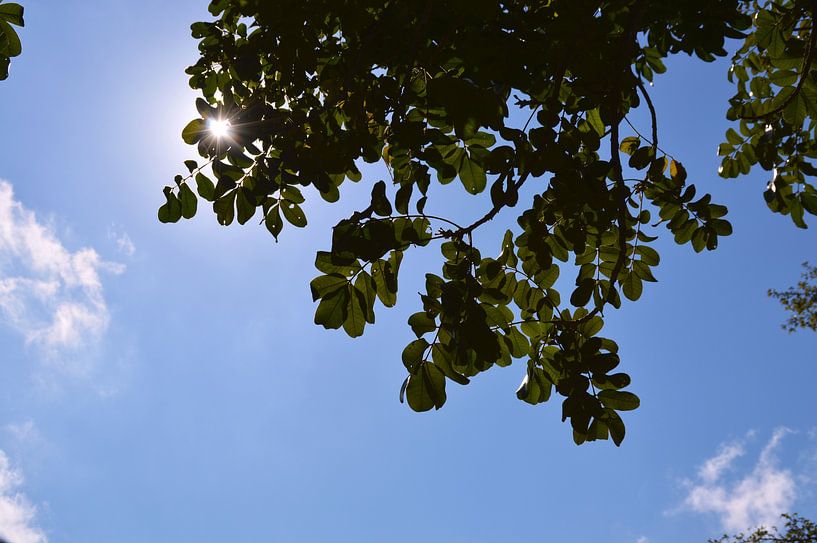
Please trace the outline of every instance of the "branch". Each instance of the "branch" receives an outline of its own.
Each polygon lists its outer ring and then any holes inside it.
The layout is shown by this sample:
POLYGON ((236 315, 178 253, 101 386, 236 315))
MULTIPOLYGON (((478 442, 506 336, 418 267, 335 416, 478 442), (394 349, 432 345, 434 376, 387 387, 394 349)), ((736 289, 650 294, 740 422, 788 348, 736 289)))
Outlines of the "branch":
POLYGON ((651 98, 640 77, 638 78, 637 83, 639 89, 644 97, 651 115, 652 129, 652 145, 655 150, 659 150, 657 115, 657 113, 651 98))
MULTIPOLYGON (((446 232, 443 237, 460 239, 467 235, 471 235, 476 229, 493 219, 503 208, 507 206, 506 202, 501 202, 497 204, 481 218, 467 227, 461 228, 455 231, 446 232)), ((513 184, 514 190, 518 191, 526 181, 529 176, 529 172, 525 172, 517 182, 513 184)))
POLYGON ((623 178, 623 170, 619 150, 619 130, 620 120, 611 126, 611 135, 610 142, 611 160, 613 167, 613 173, 616 183, 615 191, 619 193, 619 201, 617 217, 619 254, 610 277, 610 287, 600 305, 598 305, 579 321, 584 322, 601 313, 605 305, 609 303, 612 297, 613 290, 627 258, 627 212, 626 208, 627 194, 627 188, 623 178))

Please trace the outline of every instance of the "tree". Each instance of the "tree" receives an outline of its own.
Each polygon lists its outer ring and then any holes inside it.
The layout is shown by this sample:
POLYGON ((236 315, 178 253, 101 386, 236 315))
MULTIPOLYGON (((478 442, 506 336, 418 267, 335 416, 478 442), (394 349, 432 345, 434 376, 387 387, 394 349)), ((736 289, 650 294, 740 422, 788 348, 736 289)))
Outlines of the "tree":
POLYGON ((782 328, 794 333, 799 328, 808 328, 817 332, 817 282, 817 267, 811 266, 806 262, 803 266, 805 270, 802 274, 801 279, 795 287, 791 287, 785 291, 769 290, 769 296, 777 299, 791 315, 782 328))
POLYGON ((24 11, 23 7, 15 3, 0 3, 0 80, 4 80, 8 77, 9 67, 11 57, 15 57, 20 55, 22 51, 22 47, 18 34, 11 25, 24 26, 24 21, 23 17, 24 11))
POLYGON ((213 0, 209 9, 215 20, 191 25, 202 57, 188 71, 200 116, 183 128, 183 140, 196 147, 204 162, 186 161, 189 172, 165 188, 159 220, 171 223, 197 214, 197 195, 210 203, 220 225, 260 220, 277 240, 286 224, 303 228, 308 222, 301 205, 307 197, 336 202, 346 181, 361 182, 361 163, 385 163, 390 182, 371 180, 371 203, 333 228, 331 247, 317 254, 315 264, 321 274, 311 282, 316 324, 357 337, 375 320, 375 305, 395 306, 401 258, 408 249, 438 244, 443 257, 441 274, 427 274, 421 309, 408 319, 416 338, 401 353, 408 375, 399 393, 415 411, 442 407, 448 380, 461 384, 492 367, 525 358, 526 371, 516 396, 532 405, 548 401, 554 389, 562 398, 562 419, 570 419, 576 444, 610 437, 620 445, 626 430, 618 412, 637 408, 640 399, 626 390, 631 377, 615 370, 620 362, 617 343, 600 335, 605 309, 639 299, 661 258, 653 246, 657 224, 665 226, 677 241, 699 251, 716 249, 719 238, 732 232, 725 207, 697 194, 681 162, 659 147, 658 118, 647 85, 666 69, 663 59, 683 52, 707 63, 726 55, 725 41, 743 39, 728 76, 737 86, 725 115, 735 123, 720 150, 724 178, 747 173, 756 165, 773 174, 764 196, 770 208, 805 228, 804 211, 817 215, 817 190, 805 177, 815 174, 817 83, 812 65, 817 33, 812 31, 817 1, 641 0, 527 2, 519 0, 373 1, 213 0), (485 212, 469 222, 455 223, 434 196, 435 186, 458 182, 469 197, 485 193, 485 212), (485 224, 519 204, 522 209, 490 258, 481 253, 476 240, 485 224), (650 112, 651 129, 639 132, 627 116, 641 106, 650 112), (575 271, 575 282, 562 297, 556 281, 567 270, 575 271))
POLYGON ((726 535, 716 540, 710 540, 710 543, 760 543, 764 542, 785 543, 817 543, 817 524, 796 514, 791 515, 785 514, 781 516, 785 521, 785 531, 782 535, 776 527, 769 529, 762 527, 748 535, 741 534, 730 537, 726 535))

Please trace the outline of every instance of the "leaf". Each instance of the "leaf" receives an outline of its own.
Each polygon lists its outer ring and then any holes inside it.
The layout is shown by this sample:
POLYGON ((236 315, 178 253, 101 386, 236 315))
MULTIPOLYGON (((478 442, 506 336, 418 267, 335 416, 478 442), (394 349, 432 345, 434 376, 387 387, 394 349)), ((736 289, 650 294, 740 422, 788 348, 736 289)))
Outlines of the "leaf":
POLYGON ((371 195, 371 202, 372 210, 378 215, 386 217, 392 214, 392 206, 386 195, 386 187, 385 182, 381 180, 374 185, 371 195))
POLYGON ((637 409, 640 405, 640 400, 636 395, 628 392, 613 390, 603 390, 598 393, 598 399, 607 407, 619 411, 627 411, 637 409))
POLYGON ((802 207, 811 214, 817 215, 817 193, 811 192, 802 192, 800 196, 802 207))
POLYGON ((377 295, 383 305, 387 307, 393 307, 397 299, 397 276, 392 261, 378 260, 372 266, 372 275, 374 279, 377 291, 377 295))
POLYGON ((635 250, 636 254, 640 255, 641 261, 650 266, 658 266, 660 262, 660 257, 657 251, 652 248, 648 246, 643 245, 639 245, 635 250))
POLYGON ((414 411, 421 412, 427 411, 433 408, 438 409, 442 407, 446 401, 445 384, 445 377, 441 370, 434 364, 430 362, 425 362, 416 373, 409 376, 409 380, 406 390, 406 395, 409 405, 414 411))
POLYGON ((236 193, 237 219, 240 225, 246 224, 254 215, 257 208, 249 199, 251 196, 246 188, 242 186, 237 189, 236 193))
POLYGON ((530 404, 534 405, 548 401, 552 392, 552 384, 545 374, 543 370, 529 363, 528 369, 519 387, 516 392, 517 398, 530 404))
POLYGON ((487 177, 482 167, 467 156, 463 158, 459 174, 460 179, 463 185, 470 194, 479 194, 486 188, 487 182, 487 177))
POLYGON ((590 110, 586 112, 586 120, 599 136, 603 136, 605 132, 606 128, 604 123, 601 118, 600 113, 598 108, 590 110))
POLYGON ((348 278, 342 275, 336 274, 329 274, 316 277, 309 283, 313 301, 323 298, 329 294, 347 286, 349 282, 348 278))
POLYGON ((607 425, 610 435, 617 447, 621 445, 625 436, 625 427, 623 422, 619 415, 613 409, 605 409, 604 413, 600 419, 607 425))
POLYGON ((637 301, 641 296, 643 289, 642 279, 635 273, 627 273, 622 284, 622 290, 626 298, 632 301, 637 301))
POLYGON ((173 192, 171 187, 165 187, 164 192, 166 199, 166 203, 158 209, 158 219, 163 223, 171 223, 176 222, 182 217, 182 208, 181 204, 176 196, 173 192))
POLYGON ((6 38, 0 41, 0 52, 9 57, 15 57, 20 55, 22 51, 22 45, 19 36, 12 26, 0 19, 0 37, 6 38))
POLYGON ((437 342, 432 345, 432 360, 437 366, 446 376, 459 384, 464 385, 469 384, 470 380, 466 377, 455 370, 456 356, 453 351, 437 342))
POLYGON ((280 206, 284 216, 291 225, 298 227, 305 227, 307 224, 307 219, 303 211, 300 206, 288 200, 283 200, 280 206))
POLYGON ((641 141, 639 137, 634 136, 630 136, 625 138, 621 140, 620 146, 620 150, 626 154, 631 156, 639 149, 641 141))
POLYGON ((214 212, 216 213, 219 224, 226 226, 230 225, 233 221, 235 217, 235 208, 236 192, 238 191, 233 190, 220 198, 213 203, 214 212))
POLYGON ((344 330, 349 336, 353 338, 362 336, 365 330, 366 320, 365 316, 366 312, 366 302, 364 294, 359 289, 352 287, 348 287, 350 292, 346 319, 343 326, 344 330))
POLYGON ((278 206, 273 206, 265 217, 264 223, 267 229, 273 236, 277 240, 283 228, 283 222, 281 218, 278 206))
POLYGON ((420 338, 409 343, 404 349, 401 356, 403 364, 409 372, 414 373, 423 360, 424 355, 430 345, 425 339, 420 338))
POLYGON ((479 147, 487 149, 493 147, 496 142, 496 136, 487 132, 482 131, 478 132, 472 137, 463 142, 469 147, 479 147))
POLYGON ((188 185, 187 183, 180 185, 179 193, 179 197, 181 208, 181 214, 185 219, 189 219, 195 216, 197 208, 197 198, 188 185))
POLYGON ((424 312, 413 313, 408 320, 409 325, 418 338, 427 333, 434 332, 437 328, 435 319, 431 318, 424 312))
POLYGON ((349 289, 340 289, 329 294, 321 300, 316 310, 314 320, 315 324, 321 325, 327 329, 337 329, 344 325, 347 318, 349 299, 349 289))
POLYGON ((195 179, 197 186, 197 191, 200 196, 206 200, 212 202, 214 199, 214 194, 215 188, 213 182, 207 177, 203 174, 200 173, 196 175, 195 179))
POLYGON ((182 138, 185 143, 193 145, 197 143, 203 138, 207 131, 206 122, 202 119, 194 119, 186 125, 182 132, 182 138))
POLYGON ((14 3, 4 3, 0 5, 0 20, 6 21, 11 24, 18 26, 24 26, 24 9, 20 4, 14 3))

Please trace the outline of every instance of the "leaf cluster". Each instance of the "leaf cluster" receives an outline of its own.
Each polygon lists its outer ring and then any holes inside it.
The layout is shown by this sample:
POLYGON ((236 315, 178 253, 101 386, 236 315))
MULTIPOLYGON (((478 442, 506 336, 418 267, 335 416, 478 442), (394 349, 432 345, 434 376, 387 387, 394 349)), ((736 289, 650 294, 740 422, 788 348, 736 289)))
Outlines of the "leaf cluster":
MULTIPOLYGON (((526 366, 516 397, 532 405, 547 402, 555 392, 562 400, 562 419, 571 423, 575 443, 611 438, 618 445, 626 433, 619 413, 639 406, 626 373, 615 372, 620 362, 617 344, 601 335, 605 309, 640 299, 661 259, 654 245, 661 227, 696 251, 713 250, 732 229, 725 209, 688 182, 684 165, 659 147, 658 118, 646 84, 666 71, 665 58, 682 52, 707 62, 726 55, 726 39, 746 39, 749 54, 764 55, 756 34, 766 28, 749 14, 762 7, 744 0, 615 0, 611 2, 459 0, 433 1, 214 0, 209 7, 214 20, 191 25, 201 58, 187 70, 191 87, 199 91, 198 116, 183 129, 182 138, 197 149, 204 162, 187 161, 188 172, 166 188, 158 219, 168 223, 195 216, 199 197, 210 203, 219 224, 244 223, 255 217, 277 238, 288 225, 302 228, 308 222, 302 205, 308 197, 336 203, 346 182, 362 182, 361 163, 385 164, 390 179, 372 183, 370 203, 334 227, 330 247, 316 256, 317 277, 310 283, 317 324, 357 337, 375 321, 375 307, 396 305, 401 262, 406 252, 435 244, 441 253, 441 270, 427 275, 420 308, 408 320, 415 337, 401 354, 407 373, 399 396, 418 412, 442 407, 450 381, 462 385, 489 369, 521 359, 526 366), (486 211, 463 225, 444 216, 448 205, 434 196, 435 186, 458 183, 464 198, 485 194, 486 211), (482 253, 481 227, 516 206, 516 223, 489 258, 482 253), (639 107, 650 111, 651 127, 641 132, 627 117, 639 107), (218 137, 209 128, 213 121, 230 122, 229 136, 218 137)), ((735 101, 729 115, 744 111, 735 101)))
POLYGON ((811 266, 807 263, 803 263, 804 272, 796 286, 783 291, 773 290, 768 291, 769 296, 778 300, 790 314, 789 320, 782 327, 790 332, 794 332, 801 328, 817 331, 817 267, 811 266))
POLYGON ((817 68, 814 61, 817 54, 817 30, 814 23, 817 12, 817 2, 798 0, 760 2, 756 0, 746 7, 753 13, 754 31, 747 36, 742 47, 735 54, 728 78, 736 84, 737 92, 730 100, 727 118, 739 123, 726 132, 726 141, 719 146, 718 154, 723 157, 720 173, 724 177, 730 178, 749 173, 756 164, 772 174, 763 196, 772 212, 788 215, 799 228, 807 228, 805 214, 817 215, 817 188, 812 180, 817 171, 817 68))

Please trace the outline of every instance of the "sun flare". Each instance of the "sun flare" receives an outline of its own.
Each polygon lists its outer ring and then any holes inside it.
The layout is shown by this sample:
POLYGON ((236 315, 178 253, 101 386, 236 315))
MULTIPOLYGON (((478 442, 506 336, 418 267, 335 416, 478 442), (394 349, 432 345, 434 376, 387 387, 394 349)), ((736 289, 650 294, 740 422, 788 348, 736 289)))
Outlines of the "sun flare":
POLYGON ((215 138, 220 139, 230 136, 230 129, 231 125, 229 120, 223 119, 210 119, 208 122, 208 128, 210 132, 215 138))

